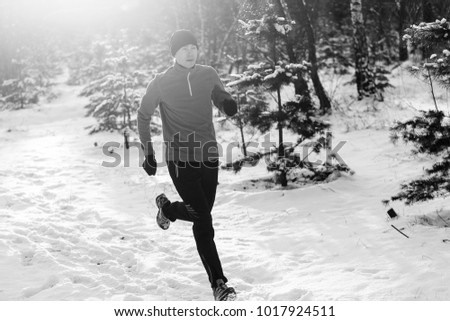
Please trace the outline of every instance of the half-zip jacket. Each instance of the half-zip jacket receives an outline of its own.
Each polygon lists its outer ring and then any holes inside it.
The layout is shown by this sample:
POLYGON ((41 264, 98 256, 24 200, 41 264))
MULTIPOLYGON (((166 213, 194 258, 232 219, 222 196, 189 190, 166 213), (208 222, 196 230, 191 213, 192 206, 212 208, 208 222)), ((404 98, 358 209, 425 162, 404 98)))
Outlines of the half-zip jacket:
POLYGON ((163 131, 163 137, 166 147, 165 155, 167 161, 193 161, 200 162, 213 159, 219 156, 212 119, 213 113, 212 108, 213 104, 223 111, 223 102, 228 99, 232 99, 231 95, 226 91, 216 71, 211 67, 197 64, 193 68, 187 69, 176 63, 164 72, 156 75, 154 79, 149 83, 145 94, 142 98, 140 107, 138 111, 138 129, 141 141, 144 146, 146 155, 154 153, 153 147, 151 143, 150 126, 150 120, 155 110, 159 105, 163 131))

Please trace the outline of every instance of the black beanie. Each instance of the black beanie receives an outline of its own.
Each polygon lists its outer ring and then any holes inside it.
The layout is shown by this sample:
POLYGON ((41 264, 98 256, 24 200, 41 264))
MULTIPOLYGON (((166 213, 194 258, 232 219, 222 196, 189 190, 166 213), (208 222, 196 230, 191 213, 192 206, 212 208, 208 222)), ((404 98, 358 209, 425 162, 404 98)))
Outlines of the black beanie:
POLYGON ((175 56, 176 52, 182 47, 189 44, 193 44, 194 45, 198 48, 198 46, 196 38, 192 32, 188 30, 182 29, 183 30, 178 30, 173 33, 170 40, 170 46, 171 56, 175 56))

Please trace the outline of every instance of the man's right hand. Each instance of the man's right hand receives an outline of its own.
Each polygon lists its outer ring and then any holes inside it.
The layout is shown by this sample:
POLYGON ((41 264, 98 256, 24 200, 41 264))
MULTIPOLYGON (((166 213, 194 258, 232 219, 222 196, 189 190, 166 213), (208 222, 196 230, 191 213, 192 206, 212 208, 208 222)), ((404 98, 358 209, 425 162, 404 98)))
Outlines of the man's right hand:
POLYGON ((142 165, 144 169, 149 176, 153 176, 156 174, 157 166, 156 160, 154 155, 152 153, 151 155, 147 155, 142 165))

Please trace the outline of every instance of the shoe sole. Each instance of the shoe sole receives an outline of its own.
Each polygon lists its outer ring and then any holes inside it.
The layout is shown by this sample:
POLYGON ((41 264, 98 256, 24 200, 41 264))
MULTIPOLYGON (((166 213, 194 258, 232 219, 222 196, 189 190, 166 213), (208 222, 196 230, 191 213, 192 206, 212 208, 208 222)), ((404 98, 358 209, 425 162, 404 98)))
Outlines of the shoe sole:
MULTIPOLYGON (((166 230, 170 227, 170 221, 167 219, 161 219, 159 213, 159 211, 156 218, 157 225, 161 228, 161 229, 166 230)), ((161 210, 162 209, 158 210, 161 211, 161 210)))
POLYGON ((159 202, 158 200, 162 197, 166 198, 167 199, 164 194, 160 194, 156 199, 156 201, 155 202, 158 209, 158 214, 157 212, 156 220, 157 224, 161 229, 166 230, 169 228, 170 224, 170 220, 169 220, 165 217, 161 207, 160 208, 158 204, 159 202))
POLYGON ((235 288, 229 288, 226 290, 228 291, 223 294, 224 296, 222 300, 218 300, 221 301, 235 301, 237 297, 237 295, 234 289, 235 288))

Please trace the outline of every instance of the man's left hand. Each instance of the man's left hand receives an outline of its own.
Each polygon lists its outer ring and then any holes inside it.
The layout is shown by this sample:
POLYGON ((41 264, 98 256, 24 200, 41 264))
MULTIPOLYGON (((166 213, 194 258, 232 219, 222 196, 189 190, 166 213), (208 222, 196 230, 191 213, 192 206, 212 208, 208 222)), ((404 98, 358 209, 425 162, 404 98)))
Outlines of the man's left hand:
POLYGON ((232 116, 236 114, 237 112, 237 103, 232 99, 228 99, 223 102, 223 109, 226 115, 228 116, 232 116))

